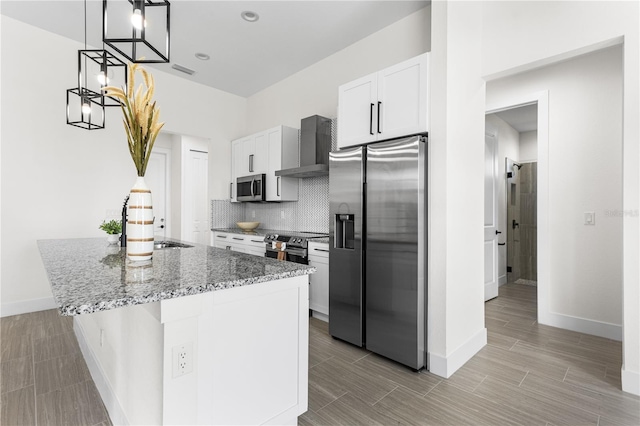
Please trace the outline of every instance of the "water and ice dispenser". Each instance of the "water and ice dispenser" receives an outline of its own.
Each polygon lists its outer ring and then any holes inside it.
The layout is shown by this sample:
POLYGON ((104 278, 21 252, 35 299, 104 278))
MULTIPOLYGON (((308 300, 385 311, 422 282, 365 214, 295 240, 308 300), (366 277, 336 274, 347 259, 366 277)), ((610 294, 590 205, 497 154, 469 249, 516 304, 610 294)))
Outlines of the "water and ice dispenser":
POLYGON ((334 248, 349 249, 353 250, 355 247, 354 243, 355 239, 354 224, 355 218, 355 214, 335 214, 335 223, 334 248))

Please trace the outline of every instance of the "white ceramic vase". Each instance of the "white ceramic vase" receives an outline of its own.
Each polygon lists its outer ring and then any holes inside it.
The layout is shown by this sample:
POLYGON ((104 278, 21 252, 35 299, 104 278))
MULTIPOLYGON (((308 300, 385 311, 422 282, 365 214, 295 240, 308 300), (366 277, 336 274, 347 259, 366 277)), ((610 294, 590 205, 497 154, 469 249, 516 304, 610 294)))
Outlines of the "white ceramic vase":
POLYGON ((128 205, 128 215, 126 228, 127 232, 126 246, 127 256, 131 261, 147 261, 152 258, 154 245, 154 227, 153 223, 154 219, 153 213, 151 192, 143 177, 138 176, 136 180, 135 184, 131 190, 128 205))

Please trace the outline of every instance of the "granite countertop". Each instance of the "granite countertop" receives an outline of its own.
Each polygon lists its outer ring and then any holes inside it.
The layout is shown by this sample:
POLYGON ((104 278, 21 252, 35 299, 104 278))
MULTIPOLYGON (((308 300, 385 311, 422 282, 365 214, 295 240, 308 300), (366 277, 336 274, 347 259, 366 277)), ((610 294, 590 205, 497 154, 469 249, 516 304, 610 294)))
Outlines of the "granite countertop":
POLYGON ((105 238, 81 239, 38 240, 38 245, 43 263, 49 279, 54 298, 62 315, 70 316, 90 313, 213 291, 260 283, 313 273, 317 269, 310 266, 214 248, 209 246, 193 244, 193 247, 176 249, 156 249, 151 262, 131 262, 126 259, 125 250, 113 245, 108 245, 105 238))

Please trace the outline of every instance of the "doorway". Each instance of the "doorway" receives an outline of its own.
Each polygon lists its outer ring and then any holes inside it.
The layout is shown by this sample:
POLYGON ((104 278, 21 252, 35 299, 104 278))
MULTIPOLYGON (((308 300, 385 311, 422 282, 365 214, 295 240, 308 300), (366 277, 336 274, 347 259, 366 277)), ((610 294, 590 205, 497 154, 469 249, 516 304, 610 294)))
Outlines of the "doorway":
POLYGON ((505 171, 506 177, 506 213, 507 217, 506 228, 506 238, 507 282, 511 283, 537 286, 537 162, 519 163, 506 157, 505 171))
MULTIPOLYGON (((529 101, 487 111, 485 133, 495 135, 497 147, 496 161, 499 165, 497 199, 497 224, 496 228, 498 265, 498 281, 500 286, 510 283, 536 285, 538 280, 538 149, 538 100, 529 101)), ((485 194, 485 205, 491 198, 485 194)), ((485 265, 487 265, 487 257, 485 253, 485 265)), ((485 280, 487 275, 485 266, 485 280)))
POLYGON ((152 190, 154 218, 154 239, 157 241, 164 240, 169 235, 171 235, 170 225, 171 191, 171 150, 160 147, 155 147, 150 156, 145 177, 151 191, 152 190))

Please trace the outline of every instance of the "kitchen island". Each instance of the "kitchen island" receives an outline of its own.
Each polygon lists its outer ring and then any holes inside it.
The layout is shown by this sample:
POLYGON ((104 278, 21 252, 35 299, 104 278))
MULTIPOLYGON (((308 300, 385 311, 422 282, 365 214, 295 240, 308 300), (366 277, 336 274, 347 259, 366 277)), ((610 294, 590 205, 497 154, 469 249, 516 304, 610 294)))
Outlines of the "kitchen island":
POLYGON ((120 247, 106 245, 105 239, 38 240, 42 259, 61 315, 74 315, 74 329, 89 369, 114 424, 295 424, 298 416, 307 410, 308 326, 308 274, 315 272, 312 267, 198 245, 190 247, 154 250, 153 260, 147 264, 129 263, 120 247))

